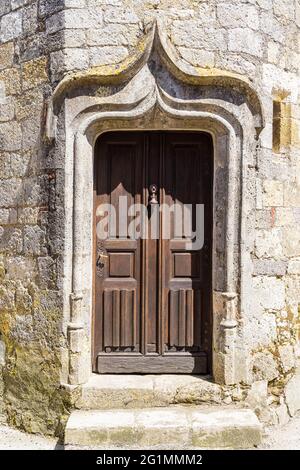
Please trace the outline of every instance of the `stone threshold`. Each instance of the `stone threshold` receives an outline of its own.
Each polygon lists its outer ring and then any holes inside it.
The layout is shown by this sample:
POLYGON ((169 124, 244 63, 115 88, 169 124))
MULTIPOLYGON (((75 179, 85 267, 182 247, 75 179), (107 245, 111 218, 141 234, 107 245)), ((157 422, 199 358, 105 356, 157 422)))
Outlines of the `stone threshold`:
POLYGON ((173 404, 200 404, 204 405, 219 404, 222 402, 222 387, 212 382, 211 377, 207 376, 177 375, 108 375, 92 374, 90 380, 82 386, 81 396, 76 404, 76 408, 83 409, 93 409, 140 408, 172 405, 173 404))

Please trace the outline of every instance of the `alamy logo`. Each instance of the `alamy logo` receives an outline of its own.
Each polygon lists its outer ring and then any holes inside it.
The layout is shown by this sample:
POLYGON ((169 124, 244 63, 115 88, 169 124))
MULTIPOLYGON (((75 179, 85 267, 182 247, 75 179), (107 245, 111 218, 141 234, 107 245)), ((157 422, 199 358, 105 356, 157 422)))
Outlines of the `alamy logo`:
POLYGON ((173 205, 161 204, 157 202, 151 203, 147 206, 143 204, 135 204, 128 206, 128 200, 126 196, 120 196, 117 205, 113 205, 108 203, 99 205, 96 211, 96 215, 99 219, 96 228, 97 236, 99 240, 105 240, 108 238, 129 238, 134 240, 143 239, 169 239, 173 238, 185 240, 186 244, 185 246, 186 250, 198 250, 202 248, 204 243, 204 204, 186 204, 174 203, 173 205))

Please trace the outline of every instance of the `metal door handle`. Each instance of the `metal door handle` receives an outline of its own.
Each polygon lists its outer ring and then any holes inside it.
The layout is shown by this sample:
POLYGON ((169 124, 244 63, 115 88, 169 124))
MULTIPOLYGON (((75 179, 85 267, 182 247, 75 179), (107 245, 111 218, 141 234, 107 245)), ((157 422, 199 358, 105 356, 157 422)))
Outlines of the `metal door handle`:
POLYGON ((153 184, 151 184, 149 188, 149 205, 154 205, 158 204, 158 189, 157 185, 153 184))

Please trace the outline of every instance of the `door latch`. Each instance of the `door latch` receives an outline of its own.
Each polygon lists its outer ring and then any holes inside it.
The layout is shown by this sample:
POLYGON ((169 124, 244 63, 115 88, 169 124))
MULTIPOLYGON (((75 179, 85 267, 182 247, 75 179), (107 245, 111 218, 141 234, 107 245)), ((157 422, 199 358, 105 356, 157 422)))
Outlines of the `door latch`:
POLYGON ((149 205, 154 205, 158 204, 158 189, 157 185, 153 184, 151 184, 149 188, 149 205))

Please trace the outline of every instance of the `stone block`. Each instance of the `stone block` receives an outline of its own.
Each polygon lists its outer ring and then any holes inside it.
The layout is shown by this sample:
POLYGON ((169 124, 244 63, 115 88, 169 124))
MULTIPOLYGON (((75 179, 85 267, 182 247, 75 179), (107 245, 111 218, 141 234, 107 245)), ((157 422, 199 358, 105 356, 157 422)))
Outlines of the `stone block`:
POLYGON ((213 67, 215 62, 215 57, 214 52, 197 49, 187 48, 183 47, 179 47, 179 51, 183 59, 184 59, 191 64, 195 66, 204 67, 213 67))
POLYGON ((4 103, 1 103, 0 101, 0 122, 5 122, 12 121, 14 118, 15 109, 14 102, 13 98, 10 96, 6 98, 4 103))
POLYGON ((6 262, 7 276, 8 279, 26 281, 34 281, 36 273, 35 260, 31 259, 27 257, 15 256, 17 257, 8 258, 6 262))
POLYGON ((268 309, 283 309, 285 305, 285 287, 284 282, 280 279, 273 277, 258 276, 253 279, 253 289, 259 303, 263 308, 268 309))
POLYGON ((278 20, 274 15, 270 14, 270 12, 266 11, 262 11, 260 15, 260 28, 265 34, 269 36, 274 40, 280 43, 284 44, 285 40, 286 33, 286 29, 278 20))
POLYGON ((221 3, 217 5, 217 17, 221 26, 228 28, 242 28, 247 27, 255 30, 259 29, 259 17, 257 9, 254 5, 252 5, 245 3, 240 3, 237 9, 237 4, 231 3, 221 3))
POLYGON ((69 332, 69 339, 70 349, 72 353, 80 353, 82 349, 82 345, 84 336, 84 331, 82 330, 72 330, 70 331, 69 332))
MULTIPOLYGON (((39 280, 39 285, 41 289, 53 289, 55 288, 56 274, 57 264, 56 266, 56 261, 54 260, 50 257, 39 257, 37 261, 38 266, 39 280)), ((77 351, 72 351, 75 352, 77 351)))
POLYGON ((16 100, 16 117, 18 121, 20 121, 27 118, 27 119, 31 117, 33 113, 33 108, 36 115, 38 111, 42 112, 44 100, 43 92, 37 88, 32 90, 24 91, 16 100))
POLYGON ((67 446, 74 445, 102 448, 106 447, 123 448, 127 446, 141 448, 152 448, 156 446, 162 449, 169 449, 179 445, 181 449, 194 447, 201 448, 248 448, 258 445, 261 440, 261 427, 254 413, 250 410, 240 409, 230 410, 226 409, 216 410, 210 409, 202 410, 192 407, 188 409, 183 407, 164 407, 145 410, 83 411, 74 411, 71 415, 67 424, 65 436, 65 442, 67 446))
POLYGON ((12 67, 14 59, 14 43, 12 42, 8 42, 0 46, 0 70, 12 67))
POLYGON ((275 213, 275 226, 281 227, 294 225, 295 221, 293 212, 292 208, 281 207, 277 207, 275 213))
POLYGON ((47 57, 40 57, 40 58, 25 62, 22 65, 22 90, 28 90, 36 87, 47 82, 48 81, 47 62, 47 57))
POLYGON ((20 282, 19 282, 17 287, 15 296, 16 302, 16 306, 18 315, 25 315, 31 312, 32 311, 33 301, 31 296, 28 291, 28 289, 24 288, 20 282))
POLYGON ((259 229, 271 229, 273 224, 273 219, 271 210, 270 209, 268 210, 257 210, 256 213, 256 228, 259 229))
POLYGON ((12 10, 15 10, 21 7, 28 5, 32 0, 11 0, 11 6, 12 10))
POLYGON ((112 23, 100 29, 91 29, 86 32, 87 45, 92 46, 126 46, 130 43, 134 42, 140 33, 140 31, 137 26, 133 25, 127 25, 115 23, 112 23))
POLYGON ((134 11, 128 8, 120 8, 114 7, 112 8, 108 8, 105 10, 104 17, 104 21, 107 23, 115 23, 132 24, 137 23, 139 22, 139 18, 135 13, 134 11))
POLYGON ((291 369, 295 367, 295 357, 294 350, 292 345, 284 345, 278 347, 279 356, 283 372, 286 373, 290 371, 291 369))
POLYGON ((287 273, 288 271, 288 274, 300 274, 300 259, 295 259, 297 260, 293 260, 289 261, 287 273))
POLYGON ((48 0, 40 0, 39 5, 39 15, 44 18, 45 17, 50 15, 63 9, 64 8, 65 0, 51 0, 51 2, 48 0))
POLYGON ((9 13, 10 9, 10 0, 1 0, 0 5, 0 16, 4 15, 8 13, 9 13))
POLYGON ((22 132, 22 149, 25 151, 38 148, 41 140, 41 126, 43 115, 43 111, 41 108, 38 112, 34 109, 32 113, 28 119, 24 119, 21 124, 22 132))
POLYGON ((7 14, 2 17, 0 21, 0 42, 6 42, 16 38, 21 35, 23 30, 22 27, 22 10, 18 10, 7 14))
POLYGON ((16 217, 16 210, 14 209, 0 209, 0 224, 3 225, 15 224, 17 222, 16 217))
MULTIPOLYGON (((69 29, 64 31, 62 36, 61 43, 63 43, 66 48, 81 48, 85 46, 86 42, 86 33, 87 35, 93 31, 95 31, 94 29, 85 31, 86 30, 75 30, 69 29)), ((54 38, 57 38, 57 35, 55 35, 54 38)), ((59 48, 60 46, 59 45, 55 48, 59 48)))
POLYGON ((263 43, 262 34, 253 32, 251 29, 245 28, 236 28, 229 31, 229 43, 228 47, 229 51, 238 52, 243 52, 252 55, 256 57, 262 57, 263 53, 263 43))
POLYGON ((268 62, 275 64, 276 64, 279 62, 281 51, 281 45, 276 42, 271 40, 271 41, 268 42, 267 51, 268 58, 268 62))
POLYGON ((300 242, 299 244, 300 236, 300 230, 298 226, 294 226, 294 229, 291 229, 291 227, 284 227, 283 230, 283 252, 286 257, 295 257, 300 256, 300 242))
POLYGON ((10 179, 1 181, 0 190, 0 206, 5 208, 6 207, 12 207, 17 205, 21 201, 23 197, 22 186, 22 181, 19 179, 10 179))
POLYGON ((284 192, 284 203, 286 206, 295 207, 300 207, 300 186, 295 185, 291 185, 288 181, 285 185, 284 192))
MULTIPOLYGON (((67 8, 84 8, 86 5, 86 1, 84 0, 64 0, 64 7, 67 8)), ((93 5, 96 6, 97 6, 97 4, 93 5)), ((97 2, 98 4, 100 3, 98 2, 97 2)))
POLYGON ((285 275, 287 268, 287 263, 284 261, 275 261, 267 259, 265 260, 260 260, 254 259, 253 263, 254 269, 253 274, 256 275, 278 276, 282 276, 285 275))
POLYGON ((43 230, 38 226, 29 226, 24 228, 24 251, 25 255, 40 255, 47 254, 47 248, 45 242, 45 234, 43 230))
POLYGON ((90 10, 86 9, 69 9, 56 13, 52 16, 46 20, 46 26, 48 34, 52 34, 63 29, 84 29, 97 28, 101 27, 103 19, 102 18, 102 10, 99 8, 95 8, 90 10))
POLYGON ((89 66, 89 52, 87 49, 81 48, 74 48, 70 49, 65 49, 64 52, 64 59, 65 63, 64 65, 67 71, 74 70, 83 70, 88 68, 89 66))
POLYGON ((17 254, 22 252, 23 245, 22 232, 20 229, 12 227, 0 227, 0 251, 4 253, 17 254))
POLYGON ((33 34, 38 28, 38 7, 37 3, 31 3, 33 4, 27 6, 23 11, 23 32, 26 34, 33 34))
POLYGON ((279 375, 277 364, 274 357, 270 352, 265 351, 261 352, 255 354, 253 360, 253 376, 255 381, 261 381, 270 382, 277 378, 279 375))
POLYGON ((110 64, 116 64, 120 62, 125 59, 128 55, 128 49, 122 46, 116 47, 118 46, 105 46, 100 48, 94 47, 90 49, 90 62, 91 66, 94 66, 110 64))
POLYGON ((297 369, 296 375, 293 377, 291 379, 287 384, 284 391, 286 404, 287 405, 289 414, 293 417, 300 409, 300 392, 299 394, 300 386, 300 371, 298 370, 297 369))
MULTIPOLYGON (((2 317, 0 320, 4 321, 3 316, 3 312, 10 312, 14 310, 15 308, 15 292, 13 288, 0 285, 0 308, 2 317)), ((1 327, 3 330, 3 324, 2 322, 1 327)))
POLYGON ((256 380, 258 381, 253 382, 250 389, 247 394, 246 399, 245 401, 248 406, 254 410, 264 409, 267 405, 268 389, 268 384, 267 380, 256 380))
POLYGON ((4 342, 0 340, 0 366, 5 366, 5 361, 6 347, 4 342))
POLYGON ((6 95, 15 95, 20 93, 21 91, 21 79, 19 70, 15 68, 9 68, 11 69, 6 69, 0 72, 0 82, 3 82, 5 87, 5 91, 6 95))
POLYGON ((295 17, 295 8, 293 2, 288 1, 284 0, 274 0, 273 4, 274 14, 279 17, 283 16, 284 17, 292 21, 295 17))
POLYGON ((171 31, 171 40, 175 45, 190 48, 197 48, 209 51, 219 50, 222 51, 227 49, 227 44, 225 30, 221 29, 203 28, 202 22, 197 20, 188 20, 182 21, 176 20, 173 24, 171 31))
POLYGON ((18 208, 18 223, 27 225, 30 224, 36 225, 38 223, 40 216, 40 211, 39 207, 27 207, 23 208, 18 208))
POLYGON ((270 230, 257 230, 256 234, 255 245, 255 253, 258 258, 272 258, 275 260, 282 256, 282 232, 280 228, 274 228, 270 230))
POLYGON ((219 55, 221 56, 216 55, 215 62, 215 66, 218 68, 232 71, 233 72, 247 75, 247 77, 251 78, 255 76, 256 72, 256 68, 254 64, 250 61, 246 60, 238 54, 234 53, 226 52, 226 54, 219 55))
POLYGON ((276 207, 279 206, 283 206, 283 183, 279 181, 273 180, 268 180, 263 182, 263 196, 262 194, 263 202, 263 206, 266 207, 272 206, 276 207))

